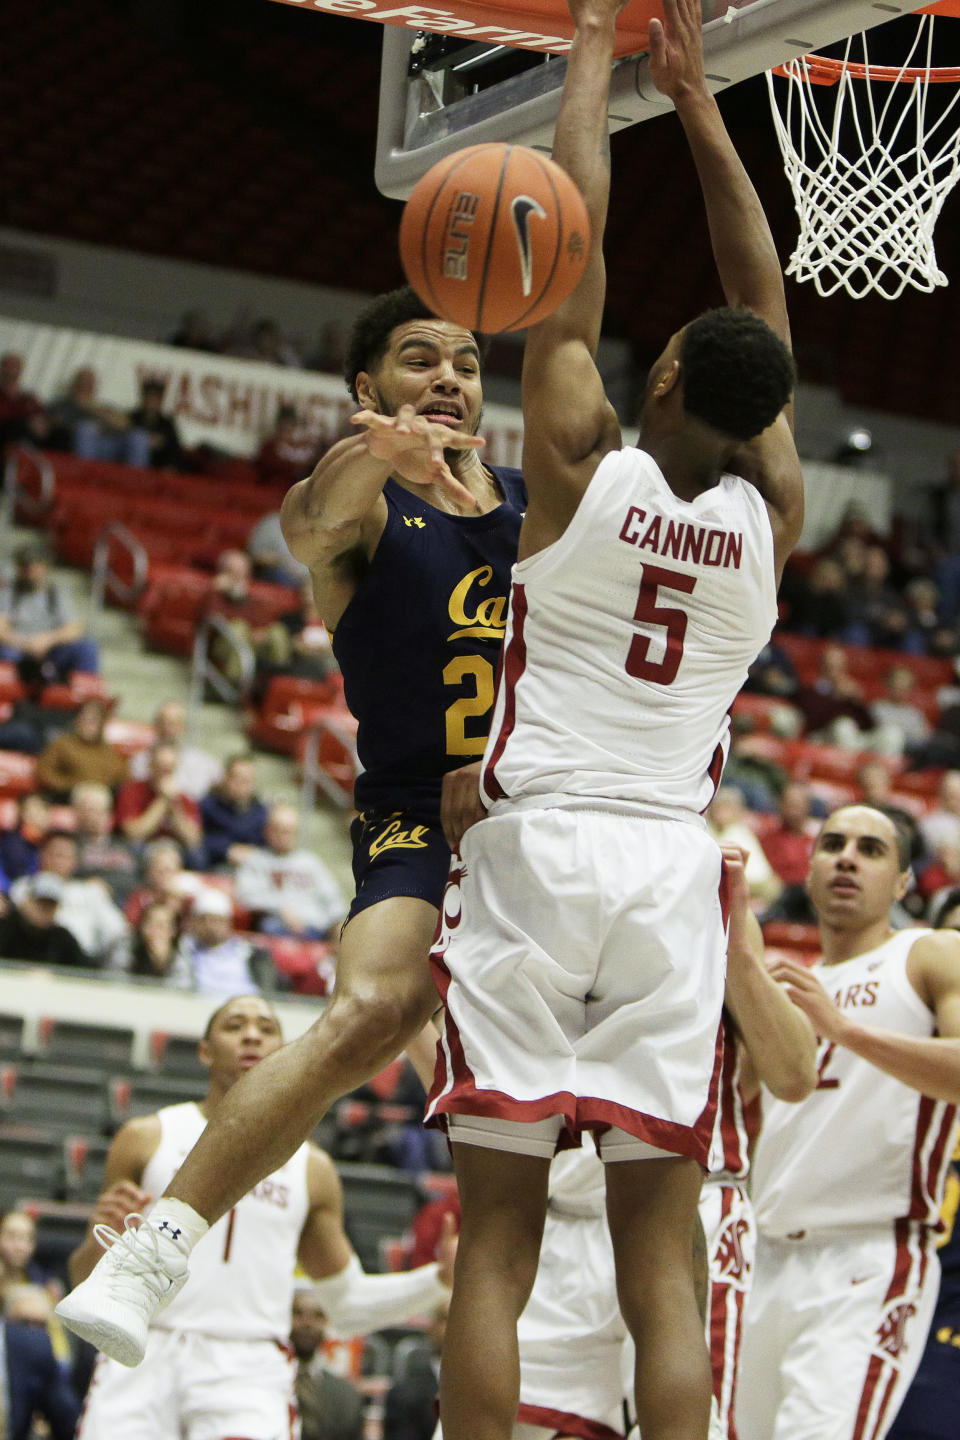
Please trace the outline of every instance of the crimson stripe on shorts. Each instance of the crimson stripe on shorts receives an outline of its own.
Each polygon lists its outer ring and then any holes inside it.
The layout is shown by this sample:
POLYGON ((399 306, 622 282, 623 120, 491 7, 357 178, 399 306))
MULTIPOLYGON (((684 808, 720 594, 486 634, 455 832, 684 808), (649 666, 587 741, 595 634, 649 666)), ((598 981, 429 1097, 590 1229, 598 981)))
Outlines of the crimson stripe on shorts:
POLYGON ((502 683, 505 692, 503 714, 495 743, 484 771, 483 790, 491 801, 505 798, 505 793, 496 776, 495 769, 516 723, 516 709, 515 688, 526 667, 526 648, 524 630, 527 608, 524 585, 513 582, 511 596, 511 636, 502 656, 502 683))
MULTIPOLYGON (((714 1392, 719 1405, 722 1401, 722 1387, 725 1359, 727 1317, 726 1304, 727 1286, 710 1280, 710 1359, 714 1382, 714 1392)), ((732 1210, 733 1192, 731 1187, 725 1185, 721 1187, 721 1215, 718 1230, 722 1230, 723 1224, 732 1210)))
POLYGON ((927 1212, 920 1218, 929 1220, 931 1211, 938 1208, 937 1197, 941 1190, 944 1170, 948 1159, 946 1152, 948 1143, 952 1133, 956 1115, 956 1106, 945 1106, 942 1116, 940 1131, 932 1150, 927 1172, 926 1188, 930 1204, 927 1212))
POLYGON ((928 1204, 922 1165, 923 1149, 929 1133, 936 1105, 935 1101, 926 1096, 920 1096, 914 1140, 912 1159, 912 1184, 911 1203, 909 1212, 910 1218, 922 1218, 928 1214, 928 1204))
POLYGON ((735 1174, 743 1169, 746 1158, 742 1151, 740 1126, 736 1123, 739 1105, 738 1086, 738 1056, 732 1024, 724 1010, 722 1025, 724 1048, 719 1099, 720 1132, 722 1145, 724 1168, 735 1174))
MULTIPOLYGON (((903 1295, 913 1264, 909 1243, 911 1228, 907 1220, 898 1220, 895 1225, 896 1251, 894 1272, 884 1300, 884 1304, 903 1295)), ((855 1430, 850 1440, 868 1440, 866 1428, 870 1409, 885 1366, 887 1362, 879 1355, 874 1354, 870 1360, 856 1416, 855 1430)), ((881 1418, 889 1401, 890 1387, 889 1382, 881 1409, 881 1418)), ((869 1440, 875 1440, 879 1429, 879 1421, 871 1430, 869 1440)), ((892 1381, 897 1379, 897 1371, 895 1367, 892 1381)))
POLYGON ((601 1422, 591 1420, 574 1414, 535 1405, 521 1403, 517 1413, 517 1422, 554 1430, 559 1434, 577 1437, 581 1440, 623 1440, 623 1432, 615 1430, 601 1422))
POLYGON ((738 1289, 735 1293, 736 1323, 736 1334, 733 1361, 733 1371, 727 1416, 720 1415, 727 1425, 726 1434, 727 1440, 738 1440, 735 1418, 744 1324, 743 1324, 746 1295, 744 1291, 738 1289))

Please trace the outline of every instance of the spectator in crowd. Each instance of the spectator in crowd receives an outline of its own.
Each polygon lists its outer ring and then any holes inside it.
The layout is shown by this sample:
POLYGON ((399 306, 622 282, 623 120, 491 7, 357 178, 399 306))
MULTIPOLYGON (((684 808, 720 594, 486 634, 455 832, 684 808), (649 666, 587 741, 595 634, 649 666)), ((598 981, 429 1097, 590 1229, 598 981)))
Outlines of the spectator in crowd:
POLYGON ((920 819, 920 829, 925 844, 931 855, 939 854, 945 846, 960 853, 960 770, 949 770, 943 776, 939 785, 937 807, 920 819))
MULTIPOLYGON (((251 562, 245 551, 233 549, 221 553, 209 594, 204 604, 204 613, 218 615, 227 622, 233 635, 250 646, 258 664, 281 666, 288 660, 291 652, 290 632, 275 618, 275 609, 267 600, 251 591, 251 562)), ((211 645, 211 654, 214 661, 231 683, 238 684, 241 677, 241 663, 234 649, 220 636, 215 636, 211 645)))
POLYGON ((35 775, 38 787, 57 800, 68 800, 73 787, 84 781, 101 783, 113 790, 122 784, 128 777, 128 761, 105 737, 104 731, 110 704, 98 699, 89 699, 81 704, 75 716, 70 730, 54 738, 38 756, 35 775))
POLYGON ((785 625, 789 630, 812 637, 825 638, 840 636, 851 619, 846 577, 840 564, 832 558, 824 557, 817 561, 808 579, 788 564, 781 589, 781 595, 788 609, 785 625))
POLYGON ((935 727, 923 742, 910 744, 907 748, 910 769, 934 768, 951 770, 960 768, 960 698, 944 705, 939 713, 935 727))
POLYGON ((254 758, 249 753, 233 756, 227 763, 222 780, 199 802, 204 838, 205 868, 239 864, 253 847, 263 846, 267 811, 266 807, 256 794, 256 775, 254 758))
POLYGON ((212 353, 219 353, 221 347, 213 337, 208 318, 201 310, 189 310, 182 316, 177 329, 167 342, 173 346, 212 353))
POLYGON ((300 420, 294 405, 282 403, 277 410, 273 431, 263 440, 254 462, 259 482, 264 485, 270 485, 283 492, 311 473, 325 445, 323 436, 300 420))
POLYGON ((384 1440, 431 1440, 436 1426, 435 1401, 439 1382, 440 1366, 449 1302, 443 1302, 435 1310, 426 1333, 426 1345, 411 1351, 402 1370, 387 1393, 384 1420, 384 1440))
POLYGON ((936 584, 928 578, 918 577, 908 583, 904 591, 907 614, 906 619, 906 631, 901 648, 913 654, 931 653, 933 637, 941 630, 939 614, 939 594, 936 584))
POLYGON ((11 1284, 28 1284, 45 1287, 49 1285, 56 1299, 60 1298, 63 1290, 51 1281, 47 1273, 35 1258, 37 1238, 36 1223, 32 1216, 22 1209, 12 1209, 5 1212, 0 1220, 0 1290, 5 1291, 11 1284))
POLYGON ((780 797, 778 825, 763 836, 763 850, 770 864, 783 886, 780 894, 762 918, 809 924, 816 923, 816 917, 806 891, 806 880, 818 825, 811 814, 811 800, 808 785, 793 780, 784 789, 780 797))
POLYGON ((128 780, 119 789, 116 805, 116 821, 121 833, 129 840, 139 844, 163 837, 174 839, 182 846, 190 863, 201 860, 202 828, 198 804, 193 798, 178 790, 176 779, 178 753, 175 745, 161 741, 152 746, 147 780, 128 780))
POLYGON ((763 649, 750 669, 744 689, 750 692, 789 699, 798 689, 798 681, 795 668, 787 652, 772 638, 763 649))
MULTIPOLYGON (((199 747, 185 743, 187 714, 183 702, 168 699, 160 705, 153 719, 155 742, 164 742, 174 745, 177 750, 176 784, 178 791, 197 800, 222 778, 222 765, 213 755, 199 747)), ((149 774, 150 751, 141 751, 130 762, 130 777, 137 780, 146 780, 149 774)))
MULTIPOLYGON (((77 879, 78 843, 74 835, 68 831, 52 830, 45 835, 40 851, 37 876, 54 874, 63 882, 62 895, 54 918, 74 936, 82 951, 85 964, 95 968, 104 964, 112 947, 128 933, 128 922, 114 901, 105 882, 100 879, 77 879)), ((32 883, 31 877, 23 877, 11 886, 10 899, 18 905, 32 883)))
POLYGON ((766 753, 762 737, 756 737, 753 718, 736 710, 731 717, 731 749, 724 771, 724 779, 741 793, 748 809, 762 813, 771 813, 776 810, 779 796, 787 779, 787 774, 783 767, 766 753))
POLYGON ((872 720, 859 683, 849 672, 846 652, 841 645, 827 644, 821 652, 818 677, 811 683, 800 687, 792 702, 803 715, 806 731, 813 739, 857 749, 865 748, 864 732, 872 730, 872 720))
POLYGON ((329 320, 324 325, 318 337, 318 344, 304 364, 307 369, 330 373, 339 376, 343 373, 347 353, 348 339, 347 329, 341 320, 329 320))
POLYGON ((245 937, 234 933, 231 898, 220 890, 207 885, 195 895, 189 910, 184 931, 179 939, 174 969, 181 967, 188 986, 204 994, 227 997, 238 994, 256 993, 271 994, 279 988, 279 978, 268 951, 245 937))
POLYGON ((327 866, 309 850, 298 847, 299 817, 294 805, 277 801, 270 808, 265 828, 265 846, 251 850, 237 868, 235 890, 237 902, 257 914, 256 928, 268 934, 297 936, 307 939, 329 939, 347 913, 343 895, 327 866))
POLYGON ((51 404, 48 409, 51 428, 48 442, 52 448, 72 451, 83 458, 119 462, 141 467, 149 464, 149 441, 146 432, 131 427, 129 418, 122 410, 97 400, 97 375, 91 367, 83 367, 77 371, 65 395, 51 404))
POLYGON ((109 788, 102 783, 82 782, 74 787, 70 799, 75 822, 74 835, 78 849, 77 877, 81 879, 98 878, 105 882, 111 892, 122 905, 137 884, 140 871, 139 850, 114 832, 114 818, 113 799, 109 788))
POLYGON ((349 1381, 333 1373, 324 1363, 322 1348, 328 1319, 310 1285, 298 1285, 293 1296, 290 1341, 297 1364, 295 1388, 301 1423, 301 1440, 364 1440, 364 1410, 362 1398, 349 1381))
POLYGON ((82 967, 88 964, 76 939, 65 927, 56 921, 57 909, 63 897, 64 884, 57 875, 37 873, 26 880, 19 902, 11 904, 7 912, 0 917, 0 957, 44 964, 82 967))
POLYGON ((737 846, 746 853, 745 873, 751 900, 765 907, 773 904, 781 892, 782 884, 773 870, 758 837, 748 823, 746 806, 742 792, 733 785, 722 785, 718 790, 707 812, 708 827, 719 845, 737 846))
POLYGON ((315 600, 312 580, 308 577, 301 586, 299 607, 282 616, 279 622, 286 627, 291 637, 291 653, 284 667, 284 672, 304 679, 323 680, 332 674, 340 673, 332 648, 330 636, 323 622, 315 600))
POLYGON ((849 619, 844 631, 844 638, 851 643, 899 648, 907 631, 907 611, 903 600, 890 582, 890 561, 882 545, 869 545, 864 547, 863 570, 848 588, 849 619))
POLYGON ((34 394, 23 389, 20 384, 23 368, 23 357, 17 353, 8 351, 0 355, 0 451, 5 445, 21 441, 43 444, 47 438, 48 424, 42 404, 34 394))
POLYGON ((298 590, 309 575, 307 567, 293 557, 284 539, 280 522, 280 511, 276 510, 264 515, 253 528, 247 540, 247 553, 253 565, 255 577, 261 581, 285 585, 298 590))
POLYGON ((892 774, 889 766, 880 760, 868 760, 859 767, 856 778, 859 791, 858 802, 880 809, 887 809, 894 803, 893 796, 892 774))
POLYGON ((62 584, 50 580, 48 562, 44 551, 33 543, 19 548, 14 554, 15 574, 0 584, 0 658, 15 662, 25 683, 36 685, 67 681, 74 670, 96 673, 100 667, 96 641, 84 635, 71 600, 62 584))
POLYGON ((248 339, 230 346, 228 353, 241 358, 246 358, 268 364, 299 368, 302 362, 294 347, 284 339, 276 322, 268 318, 262 318, 254 324, 248 339))
POLYGON ((179 988, 189 988, 189 973, 184 970, 185 962, 178 957, 179 917, 179 906, 164 900, 152 900, 144 905, 137 924, 114 948, 108 957, 107 970, 116 975, 151 978, 179 988))
POLYGON ((202 885, 202 879, 185 870, 180 846, 174 840, 160 839, 147 845, 144 853, 145 883, 130 895, 125 906, 126 917, 136 927, 146 906, 156 901, 168 904, 175 909, 179 921, 185 913, 188 903, 202 885))
POLYGON ((162 381, 147 377, 140 384, 140 403, 128 416, 132 432, 145 434, 148 438, 149 457, 147 462, 154 468, 184 470, 184 454, 176 423, 172 417, 163 413, 162 409, 166 386, 162 381))
POLYGON ((47 1324, 51 1314, 50 1298, 40 1286, 19 1284, 10 1287, 4 1295, 3 1323, 0 1333, 4 1374, 0 1376, 0 1388, 5 1402, 2 1414, 4 1440, 29 1440, 40 1432, 53 1440, 73 1440, 80 1412, 79 1401, 56 1358, 47 1324), (45 1423, 43 1431, 37 1431, 33 1422, 38 1415, 45 1423))
POLYGON ((26 794, 19 799, 17 809, 17 821, 13 828, 0 832, 0 866, 10 882, 24 875, 31 875, 37 871, 40 844, 49 827, 49 807, 43 797, 38 794, 26 794))
POLYGON ((870 704, 870 713, 875 729, 884 732, 883 753, 900 756, 909 746, 922 744, 930 735, 931 727, 924 713, 910 698, 916 686, 915 672, 907 665, 894 665, 885 676, 885 694, 870 704))

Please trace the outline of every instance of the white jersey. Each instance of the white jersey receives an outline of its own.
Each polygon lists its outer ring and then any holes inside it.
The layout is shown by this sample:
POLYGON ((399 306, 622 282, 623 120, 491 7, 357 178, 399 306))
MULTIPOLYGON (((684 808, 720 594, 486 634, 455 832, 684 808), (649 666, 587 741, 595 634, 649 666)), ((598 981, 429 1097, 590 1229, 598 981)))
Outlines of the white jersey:
POLYGON ((652 457, 630 447, 604 457, 561 539, 515 567, 501 678, 485 757, 483 787, 486 800, 545 795, 630 802, 699 816, 713 798, 729 745, 729 710, 751 664, 768 639, 777 615, 773 535, 765 505, 756 488, 731 475, 690 502, 676 498, 652 457))
MULTIPOLYGON (((257 1185, 208 1231, 192 1251, 189 1282, 159 1316, 155 1328, 201 1333, 227 1339, 270 1339, 286 1343, 289 1337, 297 1247, 308 1214, 307 1161, 309 1146, 303 1144, 285 1165, 257 1185)), ((163 1108, 157 1113, 161 1126, 160 1144, 143 1172, 142 1187, 155 1196, 161 1195, 207 1125, 198 1105, 190 1102, 163 1108)))
MULTIPOLYGON (((956 1107, 923 1096, 841 1046, 821 1042, 818 1058, 819 1085, 801 1104, 786 1104, 763 1090, 763 1123, 752 1163, 752 1194, 760 1233, 775 1240, 803 1234, 903 1220, 938 1225, 944 1181, 956 1136, 956 1107)), ((858 1025, 920 1038, 935 1033, 935 1019, 907 978, 907 962, 912 945, 929 931, 912 929, 899 932, 875 949, 840 964, 815 966, 814 973, 842 1011, 849 1012, 858 1025)))

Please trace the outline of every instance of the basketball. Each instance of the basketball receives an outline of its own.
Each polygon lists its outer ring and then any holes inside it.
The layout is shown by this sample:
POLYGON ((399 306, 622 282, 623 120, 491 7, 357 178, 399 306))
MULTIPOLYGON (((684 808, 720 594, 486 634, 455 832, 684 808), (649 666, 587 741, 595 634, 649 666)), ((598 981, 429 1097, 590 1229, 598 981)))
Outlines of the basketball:
POLYGON ((407 278, 422 300, 438 315, 474 331, 491 333, 525 328, 547 317, 573 292, 583 274, 589 252, 590 230, 586 206, 574 182, 556 163, 530 148, 503 143, 486 143, 458 151, 437 163, 420 179, 407 202, 400 225, 400 254, 407 278))

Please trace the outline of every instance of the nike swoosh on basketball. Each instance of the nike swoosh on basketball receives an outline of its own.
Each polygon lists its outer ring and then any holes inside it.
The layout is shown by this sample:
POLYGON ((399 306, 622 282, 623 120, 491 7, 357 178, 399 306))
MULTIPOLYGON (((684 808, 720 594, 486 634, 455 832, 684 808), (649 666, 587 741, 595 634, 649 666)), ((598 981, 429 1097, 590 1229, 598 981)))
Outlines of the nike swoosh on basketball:
POLYGON ((526 297, 532 293, 532 259, 529 232, 529 221, 532 214, 542 219, 546 218, 546 212, 540 203, 529 195, 518 195, 511 201, 511 212, 517 240, 520 259, 522 286, 522 293, 526 297))

